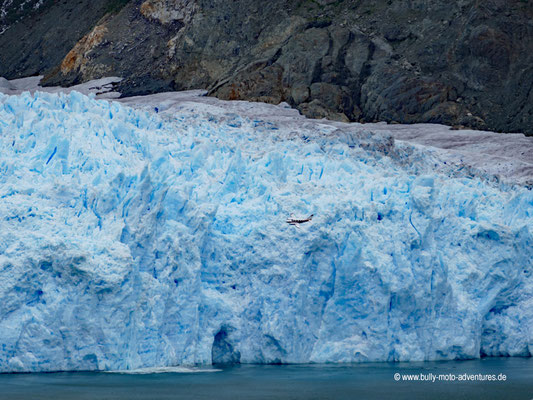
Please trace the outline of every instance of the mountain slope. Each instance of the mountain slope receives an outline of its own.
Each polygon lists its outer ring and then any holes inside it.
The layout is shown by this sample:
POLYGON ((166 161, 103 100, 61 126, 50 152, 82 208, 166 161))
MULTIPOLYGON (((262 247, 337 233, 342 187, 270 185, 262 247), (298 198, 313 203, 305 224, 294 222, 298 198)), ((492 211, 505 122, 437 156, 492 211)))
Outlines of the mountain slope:
POLYGON ((110 75, 126 77, 119 89, 126 95, 151 93, 160 91, 202 88, 221 98, 255 100, 277 103, 286 101, 308 116, 357 121, 433 122, 510 132, 517 131, 533 134, 533 4, 527 0, 501 0, 448 2, 443 0, 419 1, 375 0, 371 1, 277 0, 266 2, 243 0, 230 2, 219 0, 133 0, 113 8, 113 2, 101 0, 94 2, 47 2, 0 35, 0 75, 10 78, 45 72, 47 84, 71 84, 110 75), (112 7, 115 13, 105 13, 112 7))

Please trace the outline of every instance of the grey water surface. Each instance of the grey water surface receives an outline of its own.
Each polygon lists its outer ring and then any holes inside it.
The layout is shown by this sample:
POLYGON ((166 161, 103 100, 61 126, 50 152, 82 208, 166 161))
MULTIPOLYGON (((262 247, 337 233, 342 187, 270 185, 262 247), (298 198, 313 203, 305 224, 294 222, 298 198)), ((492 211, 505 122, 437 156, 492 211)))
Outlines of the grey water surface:
POLYGON ((0 399, 51 399, 55 400, 74 399, 124 400, 135 399, 297 399, 510 399, 533 400, 533 358, 487 358, 482 360, 411 363, 374 363, 350 365, 238 365, 229 367, 182 370, 191 372, 141 373, 132 374, 97 372, 82 372, 7 374, 0 374, 0 399), (409 379, 424 379, 424 381, 405 381, 409 379))

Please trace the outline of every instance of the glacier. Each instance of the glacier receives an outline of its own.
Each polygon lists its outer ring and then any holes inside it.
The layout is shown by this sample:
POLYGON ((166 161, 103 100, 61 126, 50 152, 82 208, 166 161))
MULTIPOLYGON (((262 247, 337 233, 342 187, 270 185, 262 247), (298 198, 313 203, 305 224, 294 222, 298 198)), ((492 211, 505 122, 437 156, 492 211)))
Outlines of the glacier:
POLYGON ((309 363, 464 359, 485 356, 531 356, 533 352, 533 191, 521 185, 507 184, 448 162, 430 149, 396 141, 388 136, 311 122, 289 127, 233 113, 155 113, 73 92, 0 95, 0 372, 79 370, 131 370, 226 363, 309 363), (316 216, 299 229, 284 222, 290 213, 316 216))

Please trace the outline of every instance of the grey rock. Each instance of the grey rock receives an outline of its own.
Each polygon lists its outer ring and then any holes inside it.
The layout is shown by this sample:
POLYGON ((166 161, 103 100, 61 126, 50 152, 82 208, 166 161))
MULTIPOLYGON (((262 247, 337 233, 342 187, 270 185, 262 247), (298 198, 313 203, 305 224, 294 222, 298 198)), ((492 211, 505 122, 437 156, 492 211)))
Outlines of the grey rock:
POLYGON ((273 0, 266 2, 251 0, 125 0, 111 13, 105 11, 118 0, 102 0, 58 3, 50 0, 47 6, 21 14, 12 10, 7 31, 0 35, 0 76, 11 78, 35 74, 46 74, 45 83, 68 85, 110 75, 125 77, 118 89, 125 95, 143 94, 170 90, 207 89, 210 96, 275 103, 286 102, 310 117, 359 121, 434 122, 507 132, 533 132, 533 3, 520 0, 463 0, 452 2, 441 0, 376 0, 365 2, 353 0, 273 0))
POLYGON ((106 13, 113 14, 125 0, 81 0, 74 2, 57 2, 53 0, 44 0, 41 8, 33 9, 36 2, 33 0, 23 8, 16 0, 7 11, 7 15, 12 15, 11 19, 5 20, 0 23, 0 31, 7 29, 0 36, 0 76, 11 79, 42 74, 46 73, 58 66, 67 54, 81 38, 91 30, 106 13))
POLYGON ((291 103, 295 104, 299 104, 304 103, 309 99, 310 94, 310 90, 308 86, 302 85, 295 85, 291 88, 290 95, 290 99, 291 103))
POLYGON ((304 115, 310 118, 319 119, 325 118, 327 119, 344 122, 350 122, 349 118, 342 112, 337 112, 333 111, 325 105, 319 100, 315 99, 308 103, 303 103, 298 105, 298 110, 304 115))

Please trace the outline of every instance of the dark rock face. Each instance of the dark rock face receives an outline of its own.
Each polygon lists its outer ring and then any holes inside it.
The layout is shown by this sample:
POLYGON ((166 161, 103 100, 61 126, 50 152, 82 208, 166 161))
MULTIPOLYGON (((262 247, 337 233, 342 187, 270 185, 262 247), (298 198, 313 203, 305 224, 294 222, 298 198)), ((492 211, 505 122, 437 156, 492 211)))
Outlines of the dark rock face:
POLYGON ((110 75, 125 76, 118 88, 124 95, 145 94, 160 91, 206 88, 211 95, 226 99, 238 99, 276 103, 286 101, 309 117, 357 121, 434 122, 500 131, 533 133, 533 2, 529 0, 463 0, 452 2, 441 0, 271 0, 267 2, 250 0, 131 0, 118 12, 106 13, 110 0, 69 3, 50 0, 50 4, 33 11, 0 35, 0 75, 11 78, 29 74, 46 73, 45 83, 66 85, 110 75), (84 13, 75 14, 80 6, 84 13))
POLYGON ((22 0, 0 0, 0 4, 5 12, 5 17, 0 19, 0 45, 0 76, 10 79, 18 78, 46 73, 59 64, 66 55, 81 38, 97 24, 98 20, 108 13, 115 11, 122 0, 81 0, 77 1, 35 0, 26 1, 22 0))

